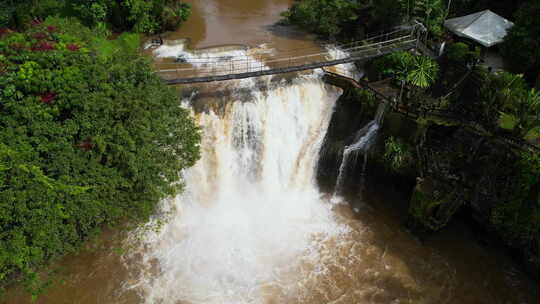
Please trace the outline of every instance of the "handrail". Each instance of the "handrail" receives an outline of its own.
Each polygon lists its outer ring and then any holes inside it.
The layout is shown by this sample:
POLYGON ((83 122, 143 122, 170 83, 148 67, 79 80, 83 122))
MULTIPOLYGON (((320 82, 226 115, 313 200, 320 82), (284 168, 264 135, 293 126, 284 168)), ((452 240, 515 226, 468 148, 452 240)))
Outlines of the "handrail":
MULTIPOLYGON (((289 63, 281 67, 297 67, 310 64, 320 64, 325 67, 324 63, 331 63, 335 61, 332 65, 350 62, 370 57, 375 57, 378 55, 383 55, 387 51, 399 48, 399 46, 390 45, 382 47, 379 49, 372 49, 353 52, 347 57, 341 59, 331 60, 305 61, 295 64, 299 60, 314 57, 319 57, 329 53, 323 53, 287 58, 283 58, 262 62, 247 60, 238 60, 228 61, 220 65, 219 62, 213 62, 212 66, 193 68, 186 68, 164 69, 158 71, 158 73, 177 72, 186 72, 211 73, 215 76, 218 71, 226 74, 237 73, 243 73, 264 70, 268 70, 273 69, 267 64, 289 63), (369 52, 376 52, 373 54, 369 52)), ((402 41, 402 44, 406 48, 412 48, 414 45, 406 45, 413 42, 415 40, 402 41)), ((309 67, 305 69, 311 69, 314 67, 309 67)))
MULTIPOLYGON (((364 43, 370 41, 383 37, 387 37, 393 34, 400 32, 407 32, 408 34, 401 36, 397 38, 403 37, 412 36, 410 29, 400 29, 390 32, 371 37, 358 41, 351 42, 342 44, 326 45, 327 47, 331 46, 331 47, 344 50, 356 47, 350 45, 356 45, 360 43, 364 43)), ((299 51, 314 50, 319 50, 320 46, 318 47, 314 47, 291 49, 286 51, 280 52, 280 56, 289 53, 298 53, 299 51)), ((215 61, 209 61, 206 59, 217 59, 224 56, 211 56, 211 55, 206 58, 193 58, 189 61, 206 62, 212 63, 215 61)), ((231 56, 232 60, 244 60, 245 56, 231 56), (235 58, 242 58, 240 59, 233 59, 235 58)), ((178 65, 183 63, 161 63, 161 65, 178 65)), ((370 46, 368 45, 363 45, 360 47, 366 46, 370 46)), ((384 42, 390 40, 386 39, 384 42)))
POLYGON ((336 48, 347 54, 337 59, 332 59, 332 49, 296 56, 290 56, 263 54, 256 56, 210 56, 203 58, 193 58, 184 63, 164 63, 160 64, 163 68, 157 71, 164 78, 174 78, 165 81, 170 84, 204 82, 244 78, 305 70, 340 64, 377 57, 398 50, 405 50, 413 48, 417 39, 414 34, 414 27, 393 31, 359 41, 337 45, 336 48))
POLYGON ((219 65, 215 64, 209 67, 203 67, 199 68, 162 70, 161 73, 169 72, 176 73, 176 78, 165 81, 169 84, 181 84, 218 81, 234 79, 238 79, 268 75, 301 71, 346 63, 378 57, 398 50, 406 50, 414 48, 414 40, 401 41, 397 44, 385 46, 376 49, 364 50, 353 53, 348 57, 340 59, 327 60, 303 60, 305 61, 282 60, 273 63, 279 66, 270 66, 266 65, 261 62, 245 61, 241 62, 235 66, 234 62, 229 62, 219 65), (188 73, 185 77, 179 77, 181 72, 188 73))
MULTIPOLYGON (((356 80, 350 77, 346 76, 323 69, 324 72, 333 76, 348 80, 350 82, 356 83, 357 86, 365 88, 369 90, 379 98, 389 103, 393 111, 400 114, 404 114, 408 117, 409 114, 416 115, 416 117, 436 116, 441 118, 454 120, 462 124, 470 131, 478 135, 485 135, 479 129, 484 129, 482 125, 475 121, 470 121, 465 119, 461 116, 456 116, 453 112, 443 109, 435 107, 424 108, 420 110, 407 107, 404 109, 400 108, 398 103, 394 100, 391 100, 386 96, 371 86, 368 82, 361 80, 356 80)), ((536 153, 540 153, 540 147, 531 144, 521 139, 505 136, 497 135, 493 135, 492 138, 503 142, 508 145, 521 150, 536 153)))
MULTIPOLYGON (((348 53, 360 51, 364 51, 363 48, 367 49, 375 47, 384 44, 393 44, 402 40, 414 37, 411 35, 406 35, 404 36, 388 40, 367 45, 363 45, 349 48, 338 48, 341 50, 348 53)), ((160 65, 174 65, 176 66, 187 65, 193 62, 200 64, 208 63, 211 64, 219 63, 219 61, 209 59, 219 59, 225 56, 217 56, 213 57, 211 56, 206 58, 194 58, 189 60, 191 61, 184 63, 163 63, 160 65)), ((295 56, 289 57, 280 57, 274 56, 272 60, 267 60, 264 62, 271 62, 293 60, 304 58, 321 56, 325 55, 329 55, 330 51, 325 51, 323 52, 319 52, 306 55, 295 56)), ((243 62, 250 59, 248 56, 230 56, 227 61, 221 61, 222 62, 227 62, 236 61, 243 62)), ((415 41, 415 39, 410 39, 404 42, 411 42, 415 41)), ((194 67, 189 69, 195 69, 194 67)))

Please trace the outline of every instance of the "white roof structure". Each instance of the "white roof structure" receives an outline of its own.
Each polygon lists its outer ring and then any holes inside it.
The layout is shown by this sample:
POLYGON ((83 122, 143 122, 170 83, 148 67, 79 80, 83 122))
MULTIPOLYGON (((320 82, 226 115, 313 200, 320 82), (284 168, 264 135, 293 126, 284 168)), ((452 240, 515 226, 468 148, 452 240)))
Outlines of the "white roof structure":
POLYGON ((506 19, 488 10, 483 11, 461 17, 449 19, 444 22, 444 26, 458 36, 469 38, 481 44, 486 47, 490 47, 503 41, 508 29, 512 27, 514 24, 506 19))

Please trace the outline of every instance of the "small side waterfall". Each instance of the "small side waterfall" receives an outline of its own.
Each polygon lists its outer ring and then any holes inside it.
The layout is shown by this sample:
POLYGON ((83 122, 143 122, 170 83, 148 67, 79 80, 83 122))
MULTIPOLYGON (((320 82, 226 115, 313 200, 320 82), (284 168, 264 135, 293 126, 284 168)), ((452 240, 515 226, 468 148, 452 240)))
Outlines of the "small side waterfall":
POLYGON ((386 107, 386 103, 381 103, 378 108, 374 119, 369 122, 357 132, 353 144, 346 146, 344 150, 341 164, 339 168, 334 194, 338 195, 342 193, 344 186, 345 179, 347 175, 347 168, 352 164, 356 164, 357 158, 360 152, 364 154, 364 161, 362 169, 362 178, 360 184, 360 189, 362 192, 364 181, 363 177, 367 166, 367 153, 375 141, 376 138, 383 119, 386 107), (353 161, 351 164, 351 158, 353 161))
POLYGON ((355 142, 351 145, 345 147, 344 149, 342 161, 340 166, 335 189, 335 194, 339 194, 343 191, 343 186, 346 175, 346 171, 350 164, 351 157, 355 161, 352 163, 356 163, 357 152, 367 152, 372 143, 376 137, 377 132, 379 128, 379 124, 374 120, 371 120, 368 124, 358 131, 355 142))

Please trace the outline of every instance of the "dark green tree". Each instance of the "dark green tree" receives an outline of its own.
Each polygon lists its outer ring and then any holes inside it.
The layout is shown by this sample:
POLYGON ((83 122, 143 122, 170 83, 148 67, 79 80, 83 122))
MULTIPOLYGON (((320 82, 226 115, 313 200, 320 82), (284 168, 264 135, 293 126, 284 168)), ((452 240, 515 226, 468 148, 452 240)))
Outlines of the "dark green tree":
POLYGON ((440 0, 397 0, 401 5, 402 12, 406 20, 417 19, 424 24, 430 33, 435 36, 439 36, 442 34, 443 30, 442 26, 447 13, 446 1, 440 0))
POLYGON ((346 28, 346 24, 357 21, 358 17, 358 10, 360 6, 357 1, 353 0, 297 0, 287 12, 282 14, 288 22, 299 26, 307 30, 315 33, 327 38, 336 36, 342 34, 346 28))
POLYGON ((0 0, 0 27, 7 27, 22 28, 33 20, 42 20, 50 16, 76 17, 87 26, 105 29, 109 26, 118 31, 133 31, 141 33, 153 33, 175 29, 189 17, 191 10, 188 4, 180 0, 91 0, 74 0, 70 1, 58 0, 0 0))
POLYGON ((531 0, 522 5, 516 14, 515 19, 515 25, 509 30, 504 42, 501 46, 502 52, 506 60, 510 63, 509 68, 512 72, 524 73, 531 83, 538 74, 540 67, 540 0, 531 0))

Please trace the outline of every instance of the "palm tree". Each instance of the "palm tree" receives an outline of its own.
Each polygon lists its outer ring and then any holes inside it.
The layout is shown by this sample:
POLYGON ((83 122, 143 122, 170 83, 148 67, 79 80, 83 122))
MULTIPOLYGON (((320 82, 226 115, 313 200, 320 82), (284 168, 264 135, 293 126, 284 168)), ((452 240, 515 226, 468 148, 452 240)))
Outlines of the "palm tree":
POLYGON ((406 77, 406 82, 416 87, 420 88, 425 89, 431 86, 436 80, 439 69, 438 64, 427 56, 416 56, 412 58, 408 69, 406 77))
POLYGON ((398 100, 400 104, 402 101, 403 93, 405 85, 407 81, 408 72, 410 68, 412 60, 413 55, 408 52, 400 52, 389 55, 391 56, 395 56, 397 60, 397 64, 395 76, 397 80, 399 80, 401 85, 400 90, 399 98, 398 100))
POLYGON ((416 91, 426 89, 434 83, 438 74, 439 68, 437 63, 428 57, 424 56, 414 56, 410 54, 402 57, 399 63, 398 71, 396 75, 398 80, 401 82, 401 86, 399 99, 401 103, 404 88, 406 84, 412 86, 411 91, 416 91))

